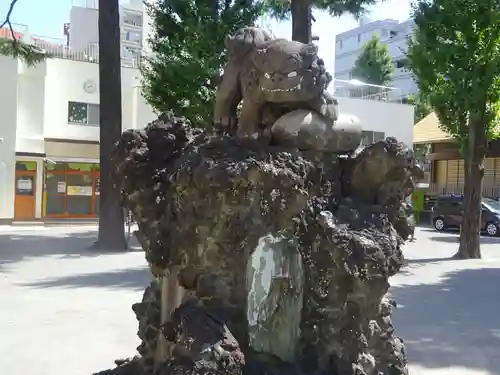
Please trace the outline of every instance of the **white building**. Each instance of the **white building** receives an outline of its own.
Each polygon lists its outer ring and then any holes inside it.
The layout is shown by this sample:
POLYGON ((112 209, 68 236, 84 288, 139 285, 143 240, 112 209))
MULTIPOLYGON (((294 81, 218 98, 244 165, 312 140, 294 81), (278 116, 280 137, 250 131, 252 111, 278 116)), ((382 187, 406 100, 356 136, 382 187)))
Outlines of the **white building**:
POLYGON ((413 144, 414 106, 396 102, 373 100, 358 98, 335 96, 339 104, 339 112, 357 116, 361 122, 363 130, 363 144, 368 144, 390 137, 394 137, 411 148, 413 144))
MULTIPOLYGON (((99 73, 97 64, 58 58, 52 58, 31 68, 12 58, 0 55, 0 80, 2 87, 0 94, 0 193, 0 223, 8 223, 14 220, 33 220, 45 218, 89 218, 98 216, 99 198, 99 73)), ((141 128, 157 117, 143 99, 138 86, 139 70, 131 68, 122 68, 122 129, 141 128)))
POLYGON ((359 27, 336 35, 335 58, 335 78, 339 80, 348 80, 352 79, 351 72, 357 59, 361 53, 364 45, 367 42, 375 35, 379 36, 382 43, 388 46, 389 53, 393 60, 396 68, 393 77, 393 86, 399 89, 402 96, 406 97, 411 93, 416 93, 418 89, 413 77, 412 73, 405 69, 406 60, 405 55, 407 48, 407 40, 412 35, 413 29, 413 21, 409 20, 404 22, 400 22, 396 20, 388 19, 370 22, 366 19, 361 19, 359 27))
MULTIPOLYGON (((121 55, 122 62, 128 66, 135 67, 137 63, 137 58, 143 50, 147 48, 147 40, 150 30, 150 20, 145 10, 145 5, 143 0, 120 0, 121 55)), ((98 49, 98 0, 73 0, 73 5, 70 11, 69 34, 69 45, 73 51, 80 51, 85 50, 91 55, 97 55, 98 49)))

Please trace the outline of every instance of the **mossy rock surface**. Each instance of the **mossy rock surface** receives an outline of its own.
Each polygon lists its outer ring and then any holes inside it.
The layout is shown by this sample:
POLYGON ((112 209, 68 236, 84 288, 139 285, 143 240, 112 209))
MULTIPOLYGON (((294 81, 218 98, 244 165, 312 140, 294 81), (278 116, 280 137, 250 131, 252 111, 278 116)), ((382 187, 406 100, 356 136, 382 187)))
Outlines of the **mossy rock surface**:
MULTIPOLYGON (((139 225, 139 237, 154 276, 161 275, 166 268, 179 270, 178 282, 192 294, 173 314, 167 331, 161 331, 178 351, 162 367, 161 374, 262 374, 319 373, 365 375, 385 374, 405 375, 407 360, 402 341, 394 335, 386 294, 389 287, 388 279, 398 271, 403 263, 402 244, 407 231, 401 224, 402 201, 412 186, 415 164, 410 151, 394 139, 384 140, 346 159, 335 154, 280 147, 259 140, 216 137, 192 127, 188 121, 171 116, 162 116, 143 131, 126 131, 118 144, 115 155, 119 180, 127 206, 133 211, 139 225), (288 293, 300 297, 301 312, 298 324, 297 352, 295 358, 286 362, 271 353, 256 353, 248 344, 248 306, 249 280, 248 263, 259 243, 266 236, 289 238, 299 256, 304 281, 300 293, 288 293)), ((280 310, 266 321, 267 327, 283 327, 288 313, 280 310)), ((263 304, 275 313, 280 306, 296 307, 289 298, 282 306, 274 294, 276 309, 272 303, 263 304)), ((283 278, 278 284, 289 291, 292 284, 283 278)))

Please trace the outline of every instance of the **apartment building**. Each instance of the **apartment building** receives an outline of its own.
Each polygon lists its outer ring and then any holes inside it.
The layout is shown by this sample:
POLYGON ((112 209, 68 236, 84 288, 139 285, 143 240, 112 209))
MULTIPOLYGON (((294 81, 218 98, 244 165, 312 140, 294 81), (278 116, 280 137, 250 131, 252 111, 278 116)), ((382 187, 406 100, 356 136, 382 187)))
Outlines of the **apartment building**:
POLYGON ((408 38, 413 34, 413 21, 409 20, 402 22, 391 19, 372 21, 362 17, 358 27, 336 35, 335 56, 335 79, 346 81, 353 79, 351 72, 357 59, 362 51, 364 44, 370 40, 374 35, 378 35, 384 45, 388 46, 389 53, 393 60, 395 65, 392 86, 399 90, 402 96, 405 97, 412 93, 416 93, 418 89, 411 72, 406 69, 406 55, 408 44, 408 38))
MULTIPOLYGON (((120 18, 121 40, 121 50, 122 64, 132 67, 137 67, 138 58, 144 50, 147 50, 147 39, 150 29, 150 21, 145 9, 144 0, 120 0, 120 18)), ((98 0, 73 0, 73 5, 70 11, 70 21, 68 27, 68 42, 72 50, 86 50, 88 54, 97 56, 98 50, 98 0)))

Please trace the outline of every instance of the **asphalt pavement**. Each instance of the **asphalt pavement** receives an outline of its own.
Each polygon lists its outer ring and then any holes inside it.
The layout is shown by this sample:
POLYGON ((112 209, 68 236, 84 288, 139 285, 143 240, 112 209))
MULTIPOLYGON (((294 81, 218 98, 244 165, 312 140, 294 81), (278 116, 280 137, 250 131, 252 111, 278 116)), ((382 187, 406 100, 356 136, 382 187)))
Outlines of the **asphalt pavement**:
MULTIPOLYGON (((138 344, 136 320, 131 309, 131 304, 141 299, 143 289, 151 280, 142 251, 120 253, 98 253, 87 250, 95 239, 96 229, 92 226, 79 227, 0 227, 0 294, 1 298, 0 331, 0 374, 16 375, 89 375, 99 370, 113 366, 113 360, 133 355, 138 344)), ((483 237, 482 241, 483 259, 463 261, 449 260, 457 249, 456 233, 438 233, 430 228, 419 228, 416 232, 416 241, 405 246, 404 250, 408 265, 391 280, 391 294, 400 305, 394 315, 395 331, 406 340, 412 375, 500 375, 500 239, 483 237)))

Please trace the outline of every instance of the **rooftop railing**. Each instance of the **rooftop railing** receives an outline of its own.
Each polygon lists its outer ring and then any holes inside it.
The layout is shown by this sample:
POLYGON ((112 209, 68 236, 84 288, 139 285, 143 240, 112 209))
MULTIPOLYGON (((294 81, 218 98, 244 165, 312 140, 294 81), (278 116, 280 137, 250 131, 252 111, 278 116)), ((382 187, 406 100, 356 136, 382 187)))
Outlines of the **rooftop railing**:
POLYGON ((357 99, 381 101, 397 103, 403 103, 404 99, 404 95, 400 89, 393 87, 384 86, 365 83, 355 79, 351 80, 334 80, 333 84, 334 86, 334 97, 340 97, 357 98, 357 99))
POLYGON ((72 6, 85 8, 98 9, 98 0, 73 0, 72 2, 72 6))
POLYGON ((130 26, 138 28, 142 28, 143 26, 142 19, 140 20, 136 20, 124 17, 123 19, 122 17, 122 24, 126 26, 130 26))
MULTIPOLYGON (((72 6, 86 8, 94 9, 98 9, 99 7, 99 0, 73 0, 72 2, 72 6)), ((126 0, 119 0, 120 6, 124 7, 125 8, 142 11, 143 9, 142 1, 126 0)))
MULTIPOLYGON (((58 58, 76 61, 92 63, 99 63, 99 52, 97 43, 81 47, 68 46, 65 40, 36 35, 30 36, 27 34, 15 31, 15 37, 23 42, 35 45, 42 51, 46 53, 53 58, 58 58)), ((141 57, 141 52, 137 49, 137 53, 134 57, 134 53, 130 51, 124 52, 121 61, 122 67, 134 68, 138 68, 141 57)), ((6 31, 0 28, 0 38, 12 39, 10 30, 6 31)))
MULTIPOLYGON (((52 57, 84 62, 94 63, 99 64, 99 51, 98 44, 93 44, 83 47, 76 48, 71 46, 36 43, 40 48, 48 53, 52 57)), ((140 60, 140 54, 139 50, 137 56, 122 56, 121 63, 123 67, 138 68, 140 60)))

